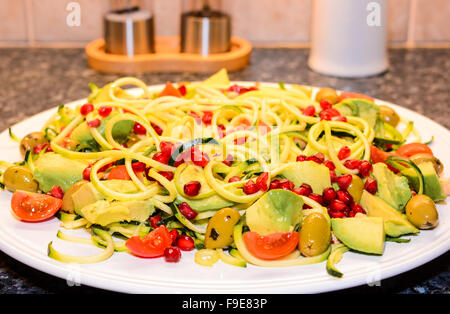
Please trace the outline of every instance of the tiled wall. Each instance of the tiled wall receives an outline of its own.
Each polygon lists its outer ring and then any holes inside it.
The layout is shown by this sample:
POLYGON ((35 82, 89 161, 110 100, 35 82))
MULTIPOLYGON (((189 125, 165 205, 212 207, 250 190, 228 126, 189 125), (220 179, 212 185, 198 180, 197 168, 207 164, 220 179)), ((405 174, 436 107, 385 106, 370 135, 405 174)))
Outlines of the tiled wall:
MULTIPOLYGON (((102 37, 102 16, 107 9, 108 0, 0 0, 0 46, 81 46, 94 39, 102 37), (81 26, 67 26, 66 18, 69 13, 66 5, 71 2, 78 2, 81 8, 81 26)), ((233 19, 233 34, 246 38, 258 45, 308 45, 310 38, 310 16, 313 0, 222 0, 225 10, 231 14, 233 19)), ((391 45, 398 46, 450 45, 450 0, 389 0, 389 18, 388 32, 391 45)), ((153 0, 155 14, 156 34, 160 36, 177 35, 179 28, 179 17, 183 0, 153 0)))

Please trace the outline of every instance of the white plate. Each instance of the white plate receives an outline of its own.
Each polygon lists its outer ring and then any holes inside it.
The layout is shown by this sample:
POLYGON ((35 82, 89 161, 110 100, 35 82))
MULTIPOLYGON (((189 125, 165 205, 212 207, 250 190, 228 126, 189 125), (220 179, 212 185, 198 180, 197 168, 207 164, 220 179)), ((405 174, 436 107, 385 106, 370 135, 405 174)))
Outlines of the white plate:
MULTIPOLYGON (((412 236, 410 242, 401 244, 390 242, 386 243, 384 255, 380 256, 373 256, 348 252, 337 267, 345 274, 343 278, 337 279, 327 274, 324 263, 305 266, 282 268, 261 268, 250 265, 246 268, 235 267, 219 262, 210 268, 200 266, 194 263, 194 252, 183 252, 181 261, 175 264, 166 262, 162 259, 141 259, 125 253, 116 253, 108 260, 97 264, 87 265, 64 264, 47 257, 47 245, 52 240, 55 248, 68 254, 77 255, 88 255, 100 252, 98 248, 68 242, 55 238, 60 223, 55 219, 41 223, 24 223, 13 218, 10 212, 10 203, 11 193, 0 191, 0 249, 12 257, 36 269, 67 280, 68 284, 78 283, 108 290, 130 293, 297 293, 313 293, 330 291, 372 283, 405 272, 428 262, 449 250, 450 246, 450 205, 439 204, 440 225, 434 230, 421 232, 420 236, 412 236)), ((392 105, 401 115, 413 121, 425 140, 434 136, 434 143, 430 146, 446 167, 445 176, 449 178, 450 158, 450 131, 429 119, 404 108, 392 105)), ((32 131, 39 130, 45 121, 56 109, 52 109, 41 113, 13 126, 13 131, 20 137, 32 131)), ((13 142, 6 131, 0 134, 0 159, 12 162, 20 160, 20 156, 17 143, 13 142)), ((67 233, 87 236, 86 232, 82 230, 68 230, 67 233)), ((68 105, 83 104, 87 100, 79 100, 68 105)), ((150 88, 163 88, 159 85, 150 88)))

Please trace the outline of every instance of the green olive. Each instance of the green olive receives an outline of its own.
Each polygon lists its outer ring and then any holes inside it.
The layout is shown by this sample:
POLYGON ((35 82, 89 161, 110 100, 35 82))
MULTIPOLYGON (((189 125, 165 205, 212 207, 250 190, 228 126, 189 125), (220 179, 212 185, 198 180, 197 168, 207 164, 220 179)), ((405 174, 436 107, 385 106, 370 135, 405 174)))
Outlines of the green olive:
POLYGON ((238 211, 231 208, 223 208, 216 213, 210 220, 208 224, 205 236, 204 242, 207 249, 211 249, 220 248, 226 247, 232 244, 233 240, 233 235, 234 227, 238 222, 240 218, 240 215, 238 211))
POLYGON ((320 102, 320 100, 325 99, 331 103, 331 104, 335 104, 339 101, 339 97, 337 93, 334 89, 328 88, 321 88, 316 95, 315 101, 320 102))
POLYGON ((299 243, 298 247, 301 253, 306 256, 316 256, 324 252, 328 247, 330 243, 331 239, 331 235, 330 226, 328 221, 324 215, 316 212, 308 215, 305 219, 299 232, 299 243))
POLYGON ((42 144, 47 142, 47 140, 42 132, 34 132, 30 133, 24 137, 22 139, 20 143, 20 152, 23 158, 25 155, 26 151, 32 151, 36 145, 42 144))
POLYGON ((405 209, 408 220, 417 227, 421 229, 431 229, 438 225, 438 213, 434 202, 431 198, 424 194, 418 194, 411 198, 406 205, 405 209))
POLYGON ((432 162, 436 172, 439 177, 443 172, 444 168, 444 167, 441 161, 437 158, 431 154, 423 153, 419 153, 421 154, 417 154, 410 156, 410 160, 414 162, 417 166, 418 165, 424 162, 432 162))
POLYGON ((357 203, 359 203, 364 189, 364 183, 362 179, 358 176, 356 175, 352 175, 352 179, 351 183, 347 189, 347 190, 351 196, 352 196, 354 201, 357 203))
POLYGON ((81 180, 76 182, 64 193, 63 202, 61 209, 62 210, 66 212, 73 213, 75 208, 75 206, 73 201, 72 196, 75 192, 79 190, 81 186, 82 186, 89 181, 83 180, 81 180))
POLYGON ((397 114, 395 110, 388 106, 382 105, 379 106, 380 112, 380 117, 382 121, 386 122, 395 127, 397 126, 400 120, 400 118, 398 114, 397 114))
POLYGON ((22 166, 9 166, 3 175, 3 182, 6 189, 13 192, 17 190, 22 190, 32 192, 36 192, 38 189, 38 182, 34 180, 33 174, 32 174, 31 170, 26 167, 22 166))

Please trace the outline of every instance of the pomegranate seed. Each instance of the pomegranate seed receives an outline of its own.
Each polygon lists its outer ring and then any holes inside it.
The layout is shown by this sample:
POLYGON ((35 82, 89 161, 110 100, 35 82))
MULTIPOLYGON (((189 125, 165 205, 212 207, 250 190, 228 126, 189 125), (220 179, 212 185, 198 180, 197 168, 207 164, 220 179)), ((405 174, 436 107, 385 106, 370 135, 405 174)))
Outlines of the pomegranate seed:
POLYGON ((322 195, 323 199, 326 203, 330 203, 332 200, 336 199, 337 195, 335 190, 331 187, 324 189, 322 195))
POLYGON ((209 161, 209 158, 207 154, 194 149, 191 152, 191 159, 195 165, 202 167, 206 167, 209 161))
POLYGON ((310 156, 306 158, 306 161, 313 161, 319 164, 321 164, 322 163, 320 159, 317 156, 313 155, 314 156, 310 156))
POLYGON ((259 190, 263 191, 267 191, 269 188, 268 183, 269 177, 269 173, 267 172, 262 172, 264 173, 260 174, 256 180, 256 183, 259 189, 259 190))
POLYGON ((183 202, 179 204, 179 211, 189 220, 191 220, 195 218, 198 214, 198 213, 191 208, 186 202, 183 202))
POLYGON ((303 110, 303 114, 307 116, 314 116, 315 114, 315 107, 311 105, 312 106, 309 106, 304 109, 303 110))
POLYGON ((336 211, 343 212, 346 210, 348 210, 348 206, 345 203, 338 199, 335 199, 331 201, 329 206, 330 208, 333 212, 336 211))
POLYGON ((229 183, 240 181, 240 177, 236 176, 234 176, 230 178, 228 182, 231 182, 229 183))
POLYGON ((80 113, 85 116, 89 113, 93 111, 94 110, 94 106, 91 104, 89 103, 87 103, 83 105, 80 109, 80 113))
POLYGON ((314 156, 319 159, 319 160, 322 164, 325 160, 325 158, 324 154, 319 152, 320 153, 315 154, 314 156))
POLYGON ((348 146, 344 146, 339 150, 338 155, 339 160, 342 160, 348 158, 350 156, 351 152, 350 148, 348 146))
POLYGON ((280 189, 280 181, 282 180, 278 179, 275 179, 271 181, 269 188, 271 190, 276 189, 280 189))
POLYGON ((329 121, 331 120, 331 115, 325 112, 323 114, 322 112, 319 114, 320 120, 324 120, 329 121))
POLYGON ((341 189, 345 190, 348 188, 352 181, 352 175, 348 174, 349 175, 342 175, 337 177, 336 180, 337 183, 341 189))
POLYGON ((287 179, 281 179, 279 183, 279 188, 282 189, 286 190, 290 190, 294 189, 295 185, 293 182, 287 179))
POLYGON ((331 170, 335 170, 336 168, 334 164, 331 160, 326 160, 328 161, 325 161, 324 165, 331 170))
POLYGON ((351 218, 355 217, 356 213, 357 212, 355 212, 352 210, 351 210, 348 215, 348 217, 352 217, 351 218))
POLYGON ((54 186, 53 186, 50 192, 50 195, 54 197, 59 199, 63 199, 64 195, 64 192, 60 186, 56 185, 54 186))
POLYGON ((361 162, 359 168, 359 173, 364 177, 370 176, 369 175, 373 168, 371 163, 368 161, 365 160, 361 162))
POLYGON ((412 196, 418 195, 417 194, 417 192, 412 189, 410 189, 411 191, 412 196))
POLYGON ((155 132, 159 135, 160 135, 164 132, 163 131, 160 127, 153 123, 151 123, 151 125, 155 132))
POLYGON ((344 116, 340 116, 333 118, 334 121, 347 122, 347 118, 344 116))
POLYGON ((213 112, 209 111, 204 111, 203 117, 202 118, 202 122, 206 125, 212 124, 211 123, 211 121, 213 116, 213 112))
POLYGON ((298 155, 296 159, 298 162, 301 162, 306 160, 307 158, 307 156, 303 155, 298 155))
POLYGON ((369 193, 374 194, 377 192, 377 181, 374 179, 370 177, 368 177, 365 183, 364 187, 369 193))
POLYGON ((254 193, 258 192, 259 188, 257 184, 252 180, 248 180, 245 184, 244 182, 243 189, 244 193, 248 195, 250 194, 254 194, 254 193))
POLYGON ((311 193, 308 197, 315 201, 321 205, 323 205, 323 199, 321 195, 315 193, 311 193))
POLYGON ((45 149, 45 152, 49 152, 52 151, 51 148, 50 148, 48 143, 41 143, 43 144, 39 144, 35 146, 34 145, 33 151, 35 154, 39 154, 41 151, 45 149))
POLYGON ((338 199, 344 203, 348 205, 351 205, 353 202, 353 197, 347 192, 349 191, 343 190, 338 190, 337 193, 337 199, 338 199))
POLYGON ((179 248, 177 247, 167 247, 169 248, 165 248, 164 253, 165 261, 171 263, 176 263, 180 261, 181 257, 181 252, 179 248))
POLYGON ((159 171, 158 173, 162 176, 166 178, 168 181, 172 181, 174 177, 174 173, 169 171, 159 171))
POLYGON ((334 212, 332 211, 330 215, 333 218, 344 218, 345 216, 346 215, 342 212, 334 212))
POLYGON ((319 103, 321 108, 324 110, 326 110, 332 108, 332 103, 325 99, 321 99, 319 103))
POLYGON ((144 126, 137 122, 135 122, 133 129, 134 132, 139 135, 145 135, 147 131, 146 130, 144 126))
POLYGON ((150 217, 150 223, 151 227, 155 229, 159 227, 157 224, 158 222, 162 221, 162 218, 158 215, 150 217))
POLYGON ((226 127, 224 125, 220 125, 219 124, 218 129, 219 138, 223 138, 226 134, 226 127))
POLYGON ((109 116, 112 111, 112 107, 108 106, 103 106, 98 109, 98 112, 100 116, 105 117, 109 116))
POLYGON ((313 192, 311 186, 308 184, 304 183, 299 187, 295 189, 291 190, 295 193, 299 195, 308 196, 313 192))
POLYGON ((334 170, 330 170, 330 177, 331 183, 333 183, 337 182, 337 176, 335 171, 334 170))
POLYGON ((326 114, 330 115, 331 118, 334 118, 340 116, 340 112, 337 110, 333 108, 328 108, 330 109, 327 109, 321 112, 322 114, 326 114))
POLYGON ((178 87, 178 90, 182 96, 185 96, 187 92, 186 86, 184 85, 182 85, 178 87))
POLYGON ((90 177, 92 166, 92 164, 88 166, 83 170, 83 179, 89 181, 90 181, 90 177))
POLYGON ((99 172, 104 172, 110 168, 111 167, 115 165, 114 161, 113 163, 110 163, 102 167, 97 171, 99 172))
POLYGON ((201 183, 198 181, 190 181, 190 182, 184 185, 184 193, 189 196, 193 197, 198 195, 201 188, 201 183))
POLYGON ((165 141, 161 141, 159 147, 160 147, 160 151, 165 155, 170 156, 174 150, 174 144, 170 142, 165 141))
POLYGON ((132 168, 134 172, 141 172, 145 171, 146 167, 146 164, 142 162, 134 162, 136 163, 132 163, 132 168))
POLYGON ((153 155, 152 159, 161 163, 166 164, 168 163, 169 157, 161 152, 157 152, 153 155))
POLYGON ((184 251, 190 251, 194 249, 194 241, 190 236, 186 235, 179 235, 176 242, 177 247, 184 251))
POLYGON ((351 207, 351 211, 355 212, 355 214, 357 213, 361 213, 366 214, 366 212, 362 207, 362 206, 356 203, 353 203, 351 207))
POLYGON ((172 245, 174 245, 175 244, 177 239, 179 235, 179 233, 177 229, 174 229, 169 232, 169 233, 172 240, 172 245))
POLYGON ((344 162, 344 166, 349 169, 359 169, 361 162, 362 161, 358 160, 354 159, 356 160, 348 160, 344 162))

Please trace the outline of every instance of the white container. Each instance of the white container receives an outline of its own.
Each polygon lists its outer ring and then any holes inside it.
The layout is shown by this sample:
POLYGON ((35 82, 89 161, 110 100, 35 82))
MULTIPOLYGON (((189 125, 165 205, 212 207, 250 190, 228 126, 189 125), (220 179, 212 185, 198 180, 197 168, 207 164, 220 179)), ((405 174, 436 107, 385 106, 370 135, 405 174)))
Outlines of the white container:
POLYGON ((311 69, 322 74, 341 77, 353 78, 371 76, 384 72, 388 69, 387 46, 387 0, 313 0, 311 42, 311 49, 308 64, 311 69))

